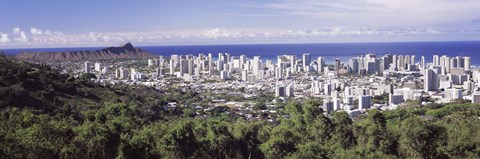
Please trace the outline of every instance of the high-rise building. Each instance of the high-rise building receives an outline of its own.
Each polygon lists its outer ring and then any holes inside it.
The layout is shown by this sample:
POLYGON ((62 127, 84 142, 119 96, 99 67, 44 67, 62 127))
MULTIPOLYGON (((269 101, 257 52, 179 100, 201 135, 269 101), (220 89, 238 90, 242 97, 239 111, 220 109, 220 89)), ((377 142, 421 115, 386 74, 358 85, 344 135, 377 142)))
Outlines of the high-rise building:
POLYGON ((169 63, 170 75, 173 76, 175 71, 175 64, 174 59, 170 59, 169 63))
POLYGON ((194 60, 193 59, 189 59, 188 61, 187 59, 187 71, 188 69, 187 73, 190 75, 193 75, 194 73, 194 60))
POLYGON ((399 70, 404 70, 405 68, 405 60, 403 55, 398 55, 397 58, 398 58, 397 67, 399 70))
POLYGON ((94 65, 94 67, 95 71, 100 72, 101 72, 101 64, 98 62, 97 61, 94 65))
POLYGON ((358 108, 362 110, 365 109, 369 109, 371 106, 371 96, 369 95, 361 95, 359 98, 359 106, 358 108))
POLYGON ((340 73, 339 72, 341 66, 340 65, 340 61, 337 57, 337 59, 335 59, 334 64, 334 70, 336 73, 340 73))
POLYGON ((323 91, 324 89, 324 94, 327 95, 331 95, 332 90, 333 88, 332 89, 332 84, 330 83, 326 83, 325 85, 324 83, 324 87, 323 91))
POLYGON ((189 72, 188 65, 188 61, 185 59, 180 59, 180 64, 179 62, 180 68, 180 76, 184 76, 183 75, 188 73, 189 72))
POLYGON ((349 60, 349 67, 351 71, 351 73, 357 74, 359 71, 359 63, 357 58, 353 58, 349 60))
POLYGON ((91 73, 90 70, 90 63, 91 62, 87 61, 84 63, 84 72, 87 73, 91 73))
POLYGON ((393 55, 392 60, 391 69, 393 70, 397 70, 398 69, 397 66, 398 60, 397 55, 393 55))
POLYGON ((260 75, 259 76, 260 70, 262 70, 261 65, 262 67, 262 64, 260 60, 260 56, 254 56, 254 58, 252 62, 253 66, 252 71, 254 75, 258 78, 260 75))
POLYGON ((217 68, 215 68, 219 71, 225 70, 224 69, 224 61, 222 60, 218 60, 217 63, 217 68))
POLYGON ((476 104, 480 104, 480 92, 476 92, 472 94, 472 103, 476 104))
POLYGON ((333 110, 340 110, 341 108, 341 100, 339 98, 335 97, 333 99, 333 110))
POLYGON ((317 72, 320 74, 324 72, 325 62, 324 57, 318 57, 317 60, 317 72))
POLYGON ((229 72, 227 71, 222 70, 221 72, 220 70, 220 79, 222 80, 226 80, 230 78, 229 72))
POLYGON ((225 63, 230 63, 231 59, 231 57, 230 53, 225 53, 224 55, 224 59, 225 63))
POLYGON ((423 56, 421 56, 421 70, 425 69, 426 65, 425 61, 425 57, 423 56))
POLYGON ((178 65, 176 64, 179 63, 180 56, 175 54, 171 55, 171 56, 170 60, 171 58, 174 62, 173 61, 174 65, 178 65))
POLYGON ((325 112, 329 112, 333 111, 333 108, 334 104, 331 100, 325 99, 323 100, 323 104, 322 108, 325 112))
POLYGON ((458 62, 456 58, 451 58, 450 61, 451 68, 458 68, 459 66, 458 67, 458 62))
POLYGON ((367 68, 367 73, 370 74, 374 74, 375 73, 377 69, 376 68, 376 62, 369 62, 368 61, 367 66, 366 70, 367 68))
POLYGON ((471 57, 467 56, 465 56, 464 59, 464 69, 466 70, 470 70, 471 66, 471 57))
POLYGON ((459 99, 461 99, 463 97, 462 94, 462 90, 458 88, 453 88, 452 91, 452 100, 459 99))
POLYGON ((131 77, 131 80, 136 80, 137 79, 136 76, 137 78, 136 73, 137 75, 136 69, 131 69, 131 75, 130 73, 131 77))
POLYGON ((433 66, 437 66, 440 65, 440 59, 438 55, 433 55, 433 66))
POLYGON ((221 61, 219 60, 225 61, 225 59, 223 58, 225 58, 223 53, 218 53, 218 57, 217 61, 221 61))
POLYGON ((395 105, 400 104, 404 102, 404 96, 402 95, 395 95, 391 93, 389 95, 389 104, 391 105, 395 105))
POLYGON ((121 66, 118 70, 117 68, 117 71, 119 74, 117 78, 122 79, 126 79, 130 76, 129 75, 128 69, 126 69, 122 67, 121 66))
POLYGON ((151 67, 155 65, 154 64, 153 59, 148 59, 147 62, 148 60, 147 65, 147 66, 151 67))
POLYGON ((290 69, 291 73, 295 73, 296 71, 296 56, 294 55, 293 54, 290 58, 290 69))
POLYGON ((158 58, 159 63, 158 66, 160 66, 162 69, 164 66, 165 60, 163 56, 159 56, 159 60, 158 58))
POLYGON ((383 62, 381 66, 382 72, 385 70, 389 69, 391 64, 392 64, 393 56, 390 54, 386 54, 388 55, 384 55, 382 58, 382 62, 383 62))
POLYGON ((275 89, 276 87, 275 92, 275 97, 284 97, 286 96, 285 91, 285 86, 283 85, 279 85, 277 82, 275 89))
POLYGON ((247 81, 247 79, 248 75, 247 77, 248 74, 247 70, 242 70, 242 81, 247 81))
MULTIPOLYGON (((208 53, 208 63, 211 64, 213 63, 213 54, 212 53, 208 53)), ((214 67, 211 65, 209 65, 209 67, 214 67)))
POLYGON ((302 59, 303 63, 303 67, 304 71, 306 71, 308 66, 310 65, 311 61, 311 54, 309 53, 304 53, 303 56, 303 61, 302 59))
POLYGON ((294 86, 292 82, 291 84, 287 85, 286 90, 286 96, 289 97, 294 97, 294 86))
POLYGON ((431 68, 425 70, 424 79, 424 90, 425 92, 432 91, 437 91, 438 89, 438 76, 437 71, 431 68))
POLYGON ((461 68, 465 68, 464 65, 465 67, 465 62, 464 58, 460 56, 456 56, 457 63, 457 67, 461 68))

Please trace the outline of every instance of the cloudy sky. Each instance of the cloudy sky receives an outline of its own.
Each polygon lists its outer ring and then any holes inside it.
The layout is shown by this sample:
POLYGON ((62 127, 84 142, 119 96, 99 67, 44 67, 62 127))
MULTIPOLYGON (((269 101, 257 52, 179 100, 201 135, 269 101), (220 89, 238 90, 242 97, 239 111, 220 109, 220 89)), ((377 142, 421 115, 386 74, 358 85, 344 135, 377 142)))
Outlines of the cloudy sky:
POLYGON ((126 42, 131 42, 137 45, 176 45, 278 43, 319 43, 342 42, 386 42, 409 41, 457 41, 480 40, 480 0, 312 0, 239 0, 235 1, 225 0, 73 0, 0 0, 0 48, 62 47, 103 46, 119 45, 126 42))

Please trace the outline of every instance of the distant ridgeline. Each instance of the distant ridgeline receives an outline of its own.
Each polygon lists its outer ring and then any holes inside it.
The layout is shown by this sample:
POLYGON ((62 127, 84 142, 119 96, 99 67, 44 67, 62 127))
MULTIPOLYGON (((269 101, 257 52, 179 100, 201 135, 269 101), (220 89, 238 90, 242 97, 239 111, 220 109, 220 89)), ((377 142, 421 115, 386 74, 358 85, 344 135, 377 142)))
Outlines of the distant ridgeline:
POLYGON ((110 47, 99 50, 85 51, 77 51, 55 52, 22 52, 15 55, 15 58, 19 60, 36 61, 66 61, 89 60, 114 59, 136 59, 149 58, 155 56, 150 53, 146 51, 139 48, 135 48, 131 43, 126 43, 125 45, 118 47, 110 47))

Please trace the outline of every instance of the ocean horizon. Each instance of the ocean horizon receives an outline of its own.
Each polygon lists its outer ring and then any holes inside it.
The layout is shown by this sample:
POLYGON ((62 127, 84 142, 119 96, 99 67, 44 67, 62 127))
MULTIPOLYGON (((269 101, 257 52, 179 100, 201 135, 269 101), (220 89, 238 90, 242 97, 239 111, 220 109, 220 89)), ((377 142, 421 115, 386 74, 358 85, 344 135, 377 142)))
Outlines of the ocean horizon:
MULTIPOLYGON (((480 41, 452 41, 450 42, 399 42, 355 43, 316 43, 282 44, 233 44, 211 45, 183 45, 161 46, 135 46, 157 55, 169 56, 175 54, 182 55, 186 55, 190 54, 197 55, 201 53, 205 54, 212 53, 216 59, 219 53, 229 53, 233 56, 246 55, 250 58, 254 56, 260 56, 262 60, 271 60, 276 63, 276 56, 285 54, 298 56, 296 57, 300 59, 303 53, 310 53, 313 60, 320 56, 325 57, 327 62, 330 62, 337 58, 344 62, 352 57, 364 55, 370 53, 380 56, 388 54, 416 55, 416 61, 420 61, 420 56, 424 56, 429 63, 432 59, 433 55, 446 55, 451 57, 460 56, 470 56, 472 59, 472 65, 480 65, 480 41)), ((92 50, 102 49, 106 47, 72 47, 70 48, 32 48, 0 49, 8 55, 14 55, 20 52, 56 52, 69 51, 92 50)))

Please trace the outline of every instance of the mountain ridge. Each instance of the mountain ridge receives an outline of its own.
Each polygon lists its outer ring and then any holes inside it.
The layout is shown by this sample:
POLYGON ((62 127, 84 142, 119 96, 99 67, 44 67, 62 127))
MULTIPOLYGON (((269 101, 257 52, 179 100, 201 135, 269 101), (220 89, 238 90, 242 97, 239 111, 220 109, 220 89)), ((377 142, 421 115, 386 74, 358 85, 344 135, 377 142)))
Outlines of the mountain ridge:
POLYGON ((149 52, 139 48, 135 47, 129 42, 119 47, 109 47, 97 50, 70 51, 54 52, 21 52, 14 56, 16 60, 35 61, 70 61, 89 60, 93 60, 116 59, 140 59, 154 57, 154 55, 149 52))

